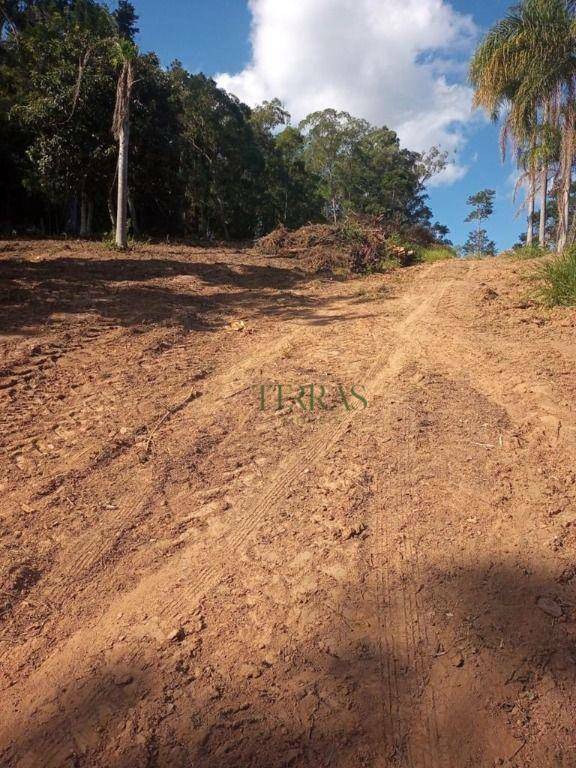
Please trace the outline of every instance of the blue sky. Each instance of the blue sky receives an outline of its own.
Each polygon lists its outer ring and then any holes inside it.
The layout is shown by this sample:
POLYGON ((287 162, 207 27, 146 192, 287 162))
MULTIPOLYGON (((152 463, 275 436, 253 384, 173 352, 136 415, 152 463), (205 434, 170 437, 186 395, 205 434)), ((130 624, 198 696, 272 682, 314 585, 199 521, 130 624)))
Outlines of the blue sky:
MULTIPOLYGON (((406 112, 410 107, 411 89, 414 102, 425 102, 425 95, 418 85, 420 80, 414 68, 393 72, 396 83, 386 79, 387 57, 396 60, 414 24, 406 9, 404 29, 402 12, 412 3, 412 13, 417 14, 429 3, 433 13, 430 23, 431 48, 440 45, 445 24, 447 44, 442 56, 449 61, 443 74, 449 84, 465 84, 465 65, 474 40, 497 19, 503 16, 510 4, 507 0, 446 0, 439 17, 437 0, 362 0, 346 7, 352 10, 364 3, 364 13, 399 7, 398 30, 400 48, 396 48, 389 28, 382 32, 386 45, 375 39, 373 54, 363 52, 371 46, 365 30, 358 28, 357 38, 349 36, 355 22, 328 18, 328 25, 335 24, 329 38, 325 33, 322 10, 352 2, 348 0, 297 0, 308 8, 307 15, 286 9, 286 0, 255 0, 261 4, 260 33, 255 46, 262 51, 259 78, 267 80, 265 57, 277 42, 278 66, 290 69, 290 57, 294 56, 294 71, 311 65, 313 74, 318 73, 317 91, 330 93, 332 72, 337 79, 335 95, 336 104, 330 104, 376 121, 381 113, 386 117, 382 120, 406 135, 416 137, 408 145, 437 136, 454 139, 450 126, 433 133, 437 112, 453 110, 444 101, 427 104, 413 120, 398 118, 404 129, 394 125, 396 104, 406 112), (350 59, 342 65, 353 70, 358 51, 363 57, 360 68, 369 74, 375 68, 382 67, 382 91, 374 84, 367 87, 364 101, 358 99, 357 90, 362 88, 362 74, 357 72, 349 93, 344 72, 337 72, 339 59, 330 60, 330 47, 344 35, 350 40, 350 59), (310 63, 298 46, 305 49, 307 37, 306 25, 313 22, 323 31, 317 45, 327 53, 323 59, 329 62, 325 70, 310 63), (471 16, 474 23, 472 32, 468 30, 466 16, 471 16), (378 99, 388 104, 379 113, 378 99), (281 39, 285 28, 288 36, 288 40, 281 39), (292 19, 281 18, 291 13, 292 19)), ((178 57, 190 71, 201 71, 213 76, 223 72, 231 75, 221 83, 247 101, 261 92, 268 98, 274 85, 253 82, 249 72, 236 77, 254 62, 251 41, 252 14, 245 0, 173 0, 163 4, 153 0, 133 0, 140 17, 139 42, 142 50, 156 50, 165 66, 178 57)), ((465 173, 458 181, 429 189, 430 203, 436 218, 450 227, 452 240, 458 244, 464 242, 470 227, 463 222, 467 212, 466 197, 487 186, 496 190, 495 214, 486 227, 500 249, 512 245, 524 227, 523 216, 515 218, 516 208, 512 201, 512 165, 500 163, 498 129, 477 116, 458 127, 458 175, 465 173)), ((307 104, 286 72, 279 71, 276 80, 280 96, 294 113, 307 104)), ((428 44, 425 31, 413 41, 414 48, 428 44)), ((315 47, 315 36, 310 34, 310 46, 315 47)))

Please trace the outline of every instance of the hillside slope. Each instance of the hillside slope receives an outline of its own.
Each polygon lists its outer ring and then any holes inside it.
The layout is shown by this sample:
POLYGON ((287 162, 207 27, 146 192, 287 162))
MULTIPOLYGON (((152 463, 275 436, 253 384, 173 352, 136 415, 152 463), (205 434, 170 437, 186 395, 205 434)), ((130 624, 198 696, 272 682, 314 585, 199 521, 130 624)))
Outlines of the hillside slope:
POLYGON ((148 246, 121 257, 95 244, 0 243, 1 411, 1 688, 0 764, 19 767, 286 766, 541 767, 573 765, 576 706, 576 413, 576 317, 568 310, 549 313, 525 300, 524 264, 503 261, 447 262, 342 283, 308 276, 290 260, 268 258, 249 251, 148 246), (298 403, 277 403, 279 383, 285 396, 313 383, 326 408, 305 389, 298 403))

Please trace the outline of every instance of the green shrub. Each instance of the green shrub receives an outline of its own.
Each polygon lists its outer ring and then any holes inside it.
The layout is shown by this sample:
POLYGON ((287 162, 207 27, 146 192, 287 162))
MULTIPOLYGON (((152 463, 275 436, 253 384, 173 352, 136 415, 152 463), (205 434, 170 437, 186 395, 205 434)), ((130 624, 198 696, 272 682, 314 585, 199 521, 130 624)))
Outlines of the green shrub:
POLYGON ((391 246, 401 248, 408 250, 415 250, 419 247, 413 242, 408 240, 400 232, 396 232, 391 234, 387 238, 387 243, 391 246))
POLYGON ((381 273, 385 273, 399 268, 401 265, 399 261, 391 257, 386 257, 381 259, 378 263, 377 271, 381 273))
POLYGON ((365 241, 366 237, 365 230, 360 222, 349 218, 342 221, 339 226, 341 236, 343 241, 349 243, 361 243, 365 241))
POLYGON ((576 306, 576 246, 564 252, 561 256, 554 257, 539 267, 533 275, 537 287, 536 292, 539 299, 548 306, 576 306))

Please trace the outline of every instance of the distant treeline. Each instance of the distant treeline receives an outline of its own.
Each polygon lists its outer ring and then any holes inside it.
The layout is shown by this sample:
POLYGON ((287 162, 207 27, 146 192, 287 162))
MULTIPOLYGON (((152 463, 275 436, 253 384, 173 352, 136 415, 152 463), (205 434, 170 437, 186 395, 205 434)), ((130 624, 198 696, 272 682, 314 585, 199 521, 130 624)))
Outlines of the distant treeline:
MULTIPOLYGON (((425 180, 445 166, 445 156, 435 148, 424 156, 401 148, 395 132, 331 109, 312 114, 296 127, 278 99, 251 109, 202 74, 192 75, 177 61, 165 70, 154 53, 137 56, 131 108, 128 200, 132 233, 138 236, 216 237, 242 239, 263 235, 281 223, 291 228, 324 218, 335 220, 349 213, 380 215, 399 224, 429 227, 441 237, 448 230, 432 223, 424 189, 425 180)), ((73 234, 87 237, 113 230, 118 151, 111 131, 119 73, 111 41, 135 39, 138 19, 131 3, 121 1, 113 12, 93 0, 0 0, 0 231, 4 234, 73 234)))

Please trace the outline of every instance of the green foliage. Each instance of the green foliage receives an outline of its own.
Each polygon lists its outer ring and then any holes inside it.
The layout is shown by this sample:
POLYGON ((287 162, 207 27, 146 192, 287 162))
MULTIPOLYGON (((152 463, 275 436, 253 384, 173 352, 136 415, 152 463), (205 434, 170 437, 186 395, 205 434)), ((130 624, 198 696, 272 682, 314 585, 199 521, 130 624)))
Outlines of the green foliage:
POLYGON ((339 230, 343 241, 351 244, 364 242, 365 238, 365 230, 360 221, 352 218, 346 218, 339 224, 339 230))
POLYGON ((496 252, 496 246, 494 241, 490 240, 485 229, 477 229, 470 233, 466 242, 462 248, 463 255, 470 257, 494 256, 496 252))
POLYGON ((290 115, 284 108, 280 100, 276 98, 270 101, 266 101, 252 110, 250 117, 250 122, 254 125, 256 129, 264 133, 270 133, 280 126, 287 125, 290 123, 290 115))
POLYGON ((540 266, 533 275, 536 286, 537 297, 547 306, 576 306, 576 248, 572 247, 559 256, 553 258, 540 266))
POLYGON ((299 125, 304 137, 304 156, 307 168, 321 179, 320 190, 324 200, 325 215, 334 222, 352 212, 360 214, 381 215, 389 219, 395 218, 398 224, 419 222, 429 224, 431 213, 426 205, 422 181, 444 166, 445 157, 436 151, 430 153, 430 158, 424 159, 422 155, 400 148, 399 139, 393 130, 375 127, 345 112, 327 109, 310 115, 299 125))
POLYGON ((137 24, 139 18, 132 3, 125 0, 119 0, 118 7, 112 14, 117 26, 119 36, 133 42, 136 35, 139 31, 137 24))
POLYGON ((482 221, 488 218, 492 215, 494 208, 494 204, 495 190, 485 189, 475 194, 468 197, 467 204, 472 207, 472 211, 470 212, 465 220, 467 222, 482 221))

